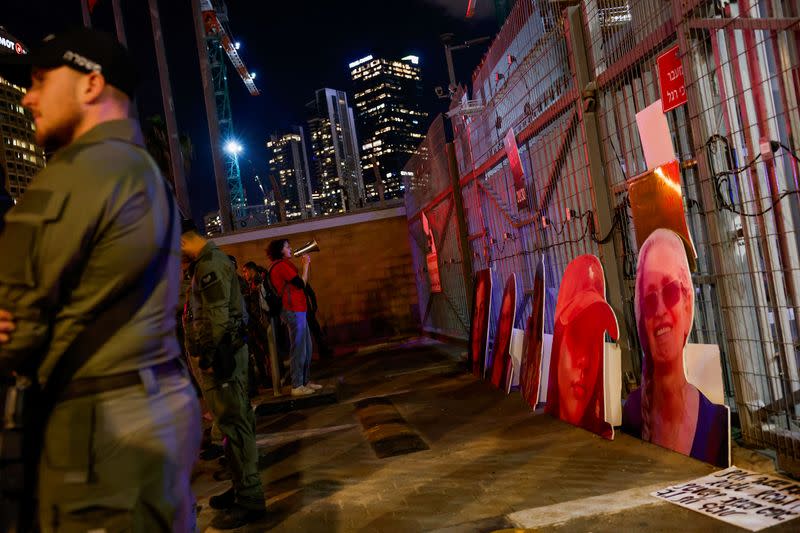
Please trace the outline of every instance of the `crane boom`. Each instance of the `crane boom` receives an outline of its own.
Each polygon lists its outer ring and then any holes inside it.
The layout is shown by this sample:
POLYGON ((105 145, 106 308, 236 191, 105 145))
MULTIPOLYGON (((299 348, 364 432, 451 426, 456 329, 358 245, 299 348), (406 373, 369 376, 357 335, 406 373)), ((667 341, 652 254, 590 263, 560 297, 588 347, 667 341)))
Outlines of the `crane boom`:
POLYGON ((227 32, 220 21, 214 8, 210 0, 200 0, 200 4, 205 31, 207 37, 213 36, 218 39, 230 61, 240 76, 251 95, 256 96, 260 94, 251 75, 237 51, 235 46, 227 32))
POLYGON ((475 12, 475 8, 476 0, 468 0, 465 18, 472 18, 475 12))

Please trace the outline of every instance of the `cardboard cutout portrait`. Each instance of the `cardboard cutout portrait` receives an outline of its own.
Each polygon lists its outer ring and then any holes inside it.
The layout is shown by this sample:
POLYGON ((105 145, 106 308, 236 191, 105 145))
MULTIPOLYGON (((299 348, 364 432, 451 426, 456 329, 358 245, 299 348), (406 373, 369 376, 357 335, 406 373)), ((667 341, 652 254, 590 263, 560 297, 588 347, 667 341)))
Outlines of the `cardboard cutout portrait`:
POLYGON ((605 421, 603 368, 605 333, 616 339, 618 335, 618 324, 613 311, 605 299, 605 285, 603 269, 598 258, 592 255, 583 255, 575 259, 567 266, 561 284, 556 307, 546 412, 571 424, 581 427, 608 439, 613 439, 613 427, 605 421))
POLYGON ((516 275, 512 273, 507 280, 501 304, 500 313, 495 334, 493 355, 490 364, 487 364, 487 371, 491 370, 490 378, 492 385, 498 388, 504 388, 510 362, 510 355, 509 351, 516 310, 516 275))
POLYGON ((472 374, 479 378, 483 376, 489 328, 489 318, 491 306, 492 286, 492 278, 490 269, 484 269, 476 272, 473 292, 469 349, 469 359, 472 374))
POLYGON ((693 323, 694 291, 683 241, 675 232, 665 229, 657 229, 651 233, 639 251, 635 290, 635 311, 638 335, 643 354, 641 387, 630 394, 623 409, 623 430, 650 442, 718 466, 730 466, 729 411, 728 406, 714 404, 687 380, 684 359, 685 346, 693 323))
POLYGON ((524 339, 520 378, 520 391, 523 398, 531 408, 535 409, 539 400, 539 394, 541 375, 543 339, 544 311, 544 270, 543 259, 540 259, 536 269, 532 299, 532 313, 527 322, 524 339))

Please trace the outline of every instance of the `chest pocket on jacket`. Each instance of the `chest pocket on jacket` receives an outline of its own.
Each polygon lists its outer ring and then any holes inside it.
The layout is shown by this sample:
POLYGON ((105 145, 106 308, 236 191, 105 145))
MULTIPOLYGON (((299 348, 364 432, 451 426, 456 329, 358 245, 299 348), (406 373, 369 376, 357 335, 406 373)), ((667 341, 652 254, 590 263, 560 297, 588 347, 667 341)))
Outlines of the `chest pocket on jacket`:
POLYGON ((31 189, 26 192, 22 201, 7 213, 5 230, 0 235, 0 250, 9 252, 0 263, 0 282, 9 285, 20 285, 32 288, 37 286, 37 274, 36 270, 37 244, 46 225, 60 219, 68 196, 66 192, 31 189))

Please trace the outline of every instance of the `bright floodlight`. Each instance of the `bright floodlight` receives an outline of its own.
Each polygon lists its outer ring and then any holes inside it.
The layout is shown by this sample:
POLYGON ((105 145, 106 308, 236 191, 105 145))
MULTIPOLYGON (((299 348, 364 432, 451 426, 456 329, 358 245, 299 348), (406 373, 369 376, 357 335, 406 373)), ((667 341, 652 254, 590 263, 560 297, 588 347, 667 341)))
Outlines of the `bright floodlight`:
POLYGON ((239 50, 241 46, 241 43, 237 41, 236 43, 235 41, 235 49, 239 50))
POLYGON ((256 74, 255 72, 251 72, 250 75, 251 78, 254 79, 256 78, 256 74))
POLYGON ((237 155, 243 151, 243 146, 239 142, 234 140, 230 140, 225 144, 224 148, 226 152, 233 155, 237 155))

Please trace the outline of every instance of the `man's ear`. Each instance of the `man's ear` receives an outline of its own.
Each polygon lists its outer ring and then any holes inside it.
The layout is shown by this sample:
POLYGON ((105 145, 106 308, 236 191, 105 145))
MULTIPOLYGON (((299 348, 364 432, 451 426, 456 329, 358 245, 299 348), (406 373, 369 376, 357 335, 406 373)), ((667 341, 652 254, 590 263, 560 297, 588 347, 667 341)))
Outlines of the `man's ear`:
POLYGON ((100 97, 106 86, 105 78, 99 72, 92 72, 83 76, 80 86, 79 97, 82 103, 87 104, 95 103, 100 97))

